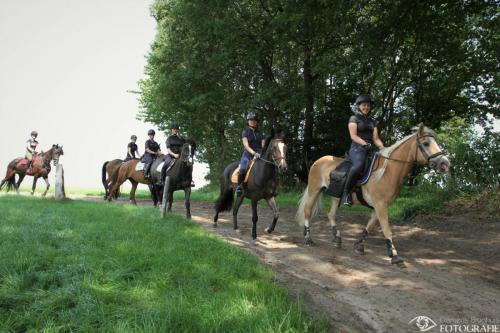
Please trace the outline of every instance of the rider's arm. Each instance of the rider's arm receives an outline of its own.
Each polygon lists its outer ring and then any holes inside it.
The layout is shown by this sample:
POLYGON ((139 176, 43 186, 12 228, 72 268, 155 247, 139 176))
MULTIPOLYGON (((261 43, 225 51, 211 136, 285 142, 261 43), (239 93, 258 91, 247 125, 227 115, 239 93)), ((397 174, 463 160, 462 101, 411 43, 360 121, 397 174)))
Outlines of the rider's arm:
POLYGON ((357 123, 353 122, 349 122, 348 127, 350 135, 352 141, 361 145, 366 145, 367 143, 367 142, 357 135, 357 123))
POLYGON ((171 155, 172 156, 177 159, 178 157, 179 159, 179 154, 177 154, 172 151, 171 150, 168 146, 167 148, 167 154, 171 155))
POLYGON ((380 149, 384 148, 384 145, 380 138, 378 134, 378 130, 376 126, 373 131, 373 137, 375 145, 380 149))
POLYGON ((256 154, 255 153, 255 151, 250 147, 248 142, 248 138, 244 137, 242 139, 243 145, 246 151, 250 153, 252 155, 256 154))
POLYGON ((34 149, 30 147, 32 146, 31 145, 29 141, 28 140, 27 145, 26 147, 29 152, 34 153, 34 149))
POLYGON ((131 147, 128 147, 128 153, 127 153, 129 157, 133 157, 132 150, 131 152, 131 147))

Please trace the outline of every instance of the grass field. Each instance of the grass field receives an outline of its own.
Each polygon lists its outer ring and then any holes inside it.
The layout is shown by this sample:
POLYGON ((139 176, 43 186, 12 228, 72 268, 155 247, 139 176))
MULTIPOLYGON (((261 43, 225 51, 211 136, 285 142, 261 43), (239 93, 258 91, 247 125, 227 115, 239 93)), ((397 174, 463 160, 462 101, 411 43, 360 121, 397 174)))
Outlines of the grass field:
POLYGON ((261 265, 255 257, 226 243, 179 216, 169 215, 168 220, 161 220, 157 210, 151 208, 76 201, 57 202, 47 199, 2 195, 0 199, 0 332, 314 332, 327 330, 326 320, 315 321, 303 312, 299 300, 290 298, 284 289, 275 284, 271 271, 261 265))

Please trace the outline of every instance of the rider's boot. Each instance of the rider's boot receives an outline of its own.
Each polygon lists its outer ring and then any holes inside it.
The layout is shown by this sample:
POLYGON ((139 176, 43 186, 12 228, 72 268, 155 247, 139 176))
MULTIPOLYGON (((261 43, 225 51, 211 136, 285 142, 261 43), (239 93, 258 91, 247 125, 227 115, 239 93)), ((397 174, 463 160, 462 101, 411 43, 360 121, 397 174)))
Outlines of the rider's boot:
POLYGON ((243 184, 245 177, 246 173, 239 173, 238 176, 238 184, 236 188, 235 187, 235 192, 238 197, 242 195, 243 193, 243 184))
POLYGON ((32 172, 32 161, 30 160, 28 160, 26 173, 31 174, 32 172))
POLYGON ((153 163, 146 163, 144 167, 144 178, 148 180, 152 179, 151 178, 150 173, 151 164, 153 163))
POLYGON ((341 201, 341 203, 349 207, 353 205, 352 195, 352 191, 356 181, 357 174, 353 172, 350 170, 345 183, 344 190, 341 201))

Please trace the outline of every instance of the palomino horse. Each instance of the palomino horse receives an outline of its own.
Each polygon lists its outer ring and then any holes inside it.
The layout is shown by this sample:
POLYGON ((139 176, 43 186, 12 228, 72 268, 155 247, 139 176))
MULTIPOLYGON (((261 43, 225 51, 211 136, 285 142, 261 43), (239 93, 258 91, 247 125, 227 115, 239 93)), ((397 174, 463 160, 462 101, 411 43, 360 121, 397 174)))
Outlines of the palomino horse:
MULTIPOLYGON (((373 167, 371 176, 368 182, 362 186, 362 194, 365 200, 374 210, 366 227, 358 237, 354 244, 355 252, 364 253, 364 241, 369 233, 373 231, 378 220, 380 224, 386 241, 387 250, 392 264, 403 263, 403 259, 397 254, 388 220, 388 206, 395 200, 399 193, 401 183, 414 164, 426 165, 440 173, 448 173, 450 166, 450 162, 439 147, 436 135, 433 131, 420 124, 416 132, 404 138, 393 145, 380 151, 380 156, 373 167)), ((330 174, 344 159, 331 156, 324 156, 316 161, 311 167, 308 178, 308 185, 302 196, 296 218, 304 227, 305 244, 312 244, 310 232, 310 220, 317 213, 319 198, 322 190, 328 187, 330 174)), ((332 204, 328 216, 332 228, 333 242, 336 247, 340 247, 341 241, 340 231, 337 227, 336 218, 336 213, 339 206, 339 198, 332 198, 332 204)))
POLYGON ((111 189, 107 197, 107 200, 111 201, 116 195, 119 190, 119 187, 128 179, 132 183, 132 187, 130 193, 130 200, 134 205, 138 204, 136 202, 135 194, 137 187, 139 183, 147 184, 151 192, 152 197, 155 207, 157 204, 158 200, 152 188, 150 180, 144 178, 144 171, 136 171, 136 167, 140 160, 130 160, 125 162, 119 167, 117 177, 111 182, 111 189))
MULTIPOLYGON (((120 159, 115 159, 113 160, 104 162, 102 169, 102 183, 105 190, 105 194, 104 199, 106 200, 108 197, 112 183, 117 177, 119 168, 123 163, 124 161, 120 159)), ((115 194, 115 200, 119 195, 119 188, 115 194)))
POLYGON ((252 238, 254 242, 257 237, 256 227, 258 219, 257 210, 257 204, 260 199, 265 199, 273 212, 273 221, 265 230, 268 234, 274 231, 279 215, 279 211, 276 205, 275 198, 276 191, 278 184, 278 173, 287 169, 286 155, 287 147, 284 141, 284 133, 280 130, 277 135, 272 135, 266 139, 263 156, 260 159, 256 159, 248 177, 248 181, 241 196, 237 197, 235 204, 233 206, 234 198, 233 190, 237 184, 232 182, 231 177, 233 173, 238 166, 239 162, 233 162, 225 169, 221 177, 220 194, 215 204, 214 227, 217 227, 218 216, 220 212, 233 209, 233 218, 234 230, 239 231, 237 221, 237 216, 239 208, 245 197, 251 199, 252 213, 252 238))
MULTIPOLYGON (((186 142, 181 148, 179 159, 173 159, 170 163, 174 163, 164 176, 169 176, 168 193, 168 211, 171 211, 173 200, 173 192, 179 190, 184 190, 185 196, 186 217, 190 219, 191 218, 190 205, 190 200, 193 165, 193 160, 196 147, 196 143, 192 140, 188 139, 186 142)), ((161 173, 158 169, 163 161, 163 155, 154 161, 151 167, 151 173, 152 183, 155 184, 161 179, 161 173)), ((152 185, 156 192, 156 196, 160 202, 163 195, 163 186, 152 185)))
POLYGON ((34 177, 31 194, 33 195, 35 191, 38 178, 42 177, 46 183, 46 189, 42 195, 45 196, 49 189, 50 185, 48 179, 48 175, 51 170, 50 162, 53 161, 56 167, 58 163, 59 157, 64 154, 62 147, 56 144, 54 144, 51 149, 46 152, 39 154, 35 157, 29 175, 27 172, 27 164, 22 162, 27 162, 22 158, 17 158, 10 162, 8 166, 5 178, 0 182, 0 191, 4 185, 7 185, 7 190, 10 190, 13 186, 18 194, 19 192, 19 187, 25 176, 28 175, 34 177), (15 177, 16 174, 20 175, 16 184, 15 177))

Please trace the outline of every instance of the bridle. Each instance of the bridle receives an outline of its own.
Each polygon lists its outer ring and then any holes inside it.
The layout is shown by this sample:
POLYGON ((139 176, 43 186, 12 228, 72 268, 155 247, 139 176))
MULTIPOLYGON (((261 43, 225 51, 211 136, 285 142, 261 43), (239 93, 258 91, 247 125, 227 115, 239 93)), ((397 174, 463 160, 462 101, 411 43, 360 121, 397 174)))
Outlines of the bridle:
POLYGON ((438 146, 440 146, 440 144, 438 140, 435 135, 429 133, 422 136, 420 136, 417 132, 416 134, 416 143, 417 143, 415 151, 415 156, 413 160, 411 161, 395 159, 388 156, 385 156, 381 154, 379 154, 379 156, 385 159, 398 162, 403 163, 417 164, 417 158, 419 149, 420 151, 426 160, 427 162, 427 166, 429 166, 431 162, 431 160, 439 156, 445 155, 441 149, 440 151, 430 155, 427 153, 423 144, 421 141, 421 139, 426 137, 430 137, 434 139, 438 146))
POLYGON ((183 149, 181 153, 183 163, 184 162, 193 165, 194 163, 194 154, 192 151, 192 144, 188 142, 184 143, 187 145, 188 145, 188 152, 187 154, 184 153, 185 149, 183 149), (185 154, 186 155, 188 156, 186 158, 185 154))
MULTIPOLYGON (((286 159, 284 156, 274 157, 274 154, 272 154, 272 162, 263 158, 264 157, 260 157, 257 159, 261 160, 266 163, 279 167, 279 162, 286 159)), ((271 139, 271 142, 269 143, 268 150, 270 146, 271 148, 271 143, 277 143, 281 142, 284 143, 284 140, 282 139, 271 139)))

